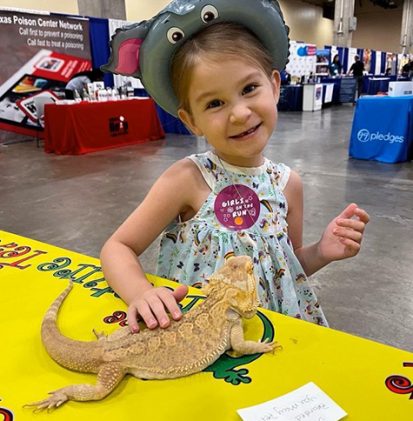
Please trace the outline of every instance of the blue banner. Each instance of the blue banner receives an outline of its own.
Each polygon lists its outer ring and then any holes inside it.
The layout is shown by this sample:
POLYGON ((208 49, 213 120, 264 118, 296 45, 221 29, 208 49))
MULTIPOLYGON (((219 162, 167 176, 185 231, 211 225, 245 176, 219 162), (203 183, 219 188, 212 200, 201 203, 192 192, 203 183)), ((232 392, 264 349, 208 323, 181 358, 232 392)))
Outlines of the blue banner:
POLYGON ((406 96, 404 97, 363 97, 358 100, 353 122, 349 148, 349 155, 354 158, 380 161, 388 163, 402 162, 412 159, 413 129, 413 96, 406 96))

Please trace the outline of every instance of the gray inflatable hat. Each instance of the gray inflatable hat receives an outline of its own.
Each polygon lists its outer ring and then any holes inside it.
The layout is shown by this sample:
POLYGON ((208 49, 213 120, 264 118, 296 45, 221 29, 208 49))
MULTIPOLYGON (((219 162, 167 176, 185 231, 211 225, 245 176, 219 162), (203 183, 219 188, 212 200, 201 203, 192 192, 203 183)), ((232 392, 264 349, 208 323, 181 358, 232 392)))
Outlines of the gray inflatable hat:
POLYGON ((278 1, 271 0, 173 0, 168 6, 150 20, 127 26, 117 30, 111 41, 111 55, 107 64, 100 68, 105 71, 139 78, 149 95, 165 110, 176 117, 179 104, 178 100, 173 90, 170 75, 170 66, 172 57, 184 42, 209 25, 221 22, 233 22, 246 27, 260 40, 272 57, 274 69, 281 71, 288 62, 289 46, 288 36, 289 28, 285 25, 278 1))

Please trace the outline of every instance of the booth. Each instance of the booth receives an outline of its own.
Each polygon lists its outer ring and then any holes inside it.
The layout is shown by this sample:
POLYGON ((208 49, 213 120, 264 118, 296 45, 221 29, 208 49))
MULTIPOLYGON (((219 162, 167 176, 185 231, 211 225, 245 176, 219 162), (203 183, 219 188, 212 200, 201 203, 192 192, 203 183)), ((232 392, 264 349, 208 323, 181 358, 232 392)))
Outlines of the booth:
POLYGON ((74 155, 81 154, 160 139, 165 136, 156 109, 154 101, 149 98, 132 98, 127 100, 92 102, 84 101, 80 103, 68 104, 46 104, 45 110, 44 150, 49 153, 53 153, 65 155, 74 155))
POLYGON ((358 99, 353 121, 349 149, 349 155, 354 158, 393 163, 407 161, 412 159, 413 129, 413 96, 397 97, 375 96, 365 96, 358 99))

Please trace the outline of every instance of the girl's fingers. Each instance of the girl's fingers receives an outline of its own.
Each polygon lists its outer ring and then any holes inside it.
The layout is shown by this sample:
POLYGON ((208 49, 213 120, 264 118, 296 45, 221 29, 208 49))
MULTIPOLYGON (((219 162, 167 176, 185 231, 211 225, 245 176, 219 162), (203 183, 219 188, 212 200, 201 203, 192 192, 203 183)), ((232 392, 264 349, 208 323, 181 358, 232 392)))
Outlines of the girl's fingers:
POLYGON ((369 214, 363 209, 359 208, 358 207, 355 211, 355 213, 359 219, 361 221, 365 223, 366 224, 369 222, 370 218, 369 214))
POLYGON ((356 231, 360 232, 364 232, 365 228, 365 223, 359 220, 353 219, 337 219, 336 224, 341 227, 350 228, 356 231))
POLYGON ((153 329, 158 326, 158 319, 152 310, 152 306, 150 306, 148 302, 144 300, 140 300, 138 307, 138 311, 141 317, 147 326, 148 328, 153 329))
POLYGON ((181 300, 186 296, 188 288, 185 286, 176 288, 178 289, 175 297, 174 292, 166 288, 160 288, 152 289, 141 298, 134 301, 129 307, 127 313, 129 327, 132 333, 139 332, 138 318, 142 319, 148 328, 152 329, 158 326, 165 328, 170 325, 170 319, 168 313, 169 312, 174 320, 178 320, 182 317, 182 313, 176 300, 181 300))
POLYGON ((358 253, 361 247, 360 243, 354 241, 348 238, 341 237, 339 240, 347 247, 350 252, 350 254, 354 256, 354 255, 358 253))
POLYGON ((333 230, 335 235, 344 239, 349 239, 354 241, 358 243, 360 243, 363 237, 361 232, 351 229, 341 228, 337 228, 333 230))
POLYGON ((127 316, 128 324, 129 328, 132 333, 135 333, 139 332, 139 325, 137 321, 137 317, 138 315, 136 307, 132 306, 129 306, 127 312, 127 316))
MULTIPOLYGON (((166 312, 165 308, 164 303, 160 298, 158 295, 153 295, 147 298, 147 303, 150 308, 151 312, 156 319, 157 323, 154 327, 159 323, 159 325, 163 328, 169 326, 170 322, 170 320, 166 312)), ((149 329, 153 327, 148 325, 149 329)))
POLYGON ((169 313, 170 313, 174 320, 178 320, 182 317, 182 313, 180 309, 174 296, 173 296, 171 291, 167 290, 166 290, 162 293, 161 298, 169 313))

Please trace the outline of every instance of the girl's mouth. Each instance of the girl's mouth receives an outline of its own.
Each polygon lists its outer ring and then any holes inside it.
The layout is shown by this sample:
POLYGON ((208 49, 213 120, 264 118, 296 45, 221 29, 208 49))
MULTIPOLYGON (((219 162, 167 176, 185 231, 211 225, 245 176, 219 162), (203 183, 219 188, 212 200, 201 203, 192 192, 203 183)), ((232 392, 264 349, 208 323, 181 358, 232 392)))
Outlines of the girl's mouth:
POLYGON ((254 133, 260 127, 262 123, 259 123, 259 124, 255 126, 250 129, 239 134, 238 135, 230 136, 231 139, 239 139, 250 135, 254 133))

